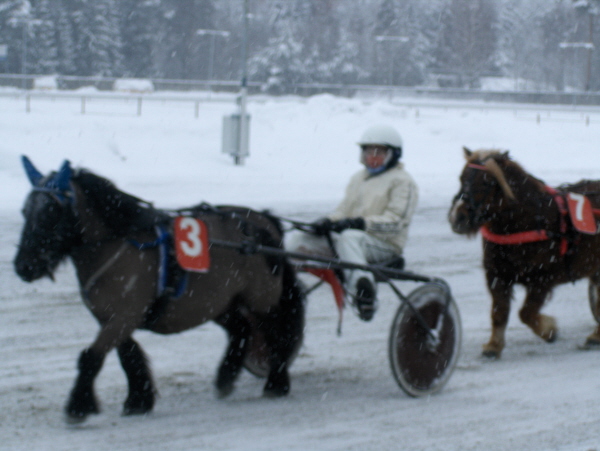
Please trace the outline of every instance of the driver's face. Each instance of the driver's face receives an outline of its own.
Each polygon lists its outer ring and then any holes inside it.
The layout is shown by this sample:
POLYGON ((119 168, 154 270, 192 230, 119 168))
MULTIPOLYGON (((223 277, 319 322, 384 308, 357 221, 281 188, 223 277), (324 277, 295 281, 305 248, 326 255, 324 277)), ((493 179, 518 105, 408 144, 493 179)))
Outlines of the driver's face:
POLYGON ((381 145, 363 145, 362 149, 365 165, 370 168, 376 169, 384 164, 389 151, 388 147, 381 145))

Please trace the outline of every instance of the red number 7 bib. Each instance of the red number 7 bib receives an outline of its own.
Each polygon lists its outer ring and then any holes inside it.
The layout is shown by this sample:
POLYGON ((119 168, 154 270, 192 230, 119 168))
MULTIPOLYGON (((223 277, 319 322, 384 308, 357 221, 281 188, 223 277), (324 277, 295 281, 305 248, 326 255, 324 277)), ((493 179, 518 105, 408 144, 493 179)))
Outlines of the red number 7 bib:
POLYGON ((578 193, 568 192, 567 199, 571 220, 574 226, 579 232, 593 235, 598 233, 597 226, 591 204, 588 198, 584 195, 578 193))

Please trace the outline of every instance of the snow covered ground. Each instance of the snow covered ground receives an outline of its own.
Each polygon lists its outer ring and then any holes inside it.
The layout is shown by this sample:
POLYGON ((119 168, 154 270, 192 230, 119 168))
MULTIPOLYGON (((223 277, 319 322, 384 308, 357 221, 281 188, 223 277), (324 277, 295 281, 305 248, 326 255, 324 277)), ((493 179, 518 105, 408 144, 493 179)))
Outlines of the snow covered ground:
MULTIPOLYGON (((588 307, 586 282, 560 287, 544 311, 558 317, 560 339, 550 346, 533 335, 516 317, 523 291, 518 291, 502 359, 490 362, 480 359, 481 346, 489 336, 489 303, 480 263, 480 238, 471 240, 452 234, 445 218, 463 164, 461 146, 509 149, 514 158, 549 184, 600 177, 600 110, 509 105, 427 103, 411 99, 349 100, 324 95, 311 98, 252 98, 251 155, 243 166, 233 166, 231 158, 220 153, 222 116, 235 112, 233 101, 201 103, 197 119, 191 102, 145 102, 142 117, 137 117, 135 100, 89 100, 83 116, 77 99, 34 99, 27 115, 23 98, 0 98, 0 309, 0 449, 21 450, 377 450, 600 450, 600 353, 576 349, 595 326, 588 307), (356 142, 365 126, 381 122, 395 124, 405 139, 405 164, 421 187, 421 198, 406 251, 409 269, 447 279, 463 317, 463 346, 458 366, 446 387, 434 396, 419 399, 407 398, 394 382, 387 359, 387 337, 397 302, 387 288, 380 288, 381 308, 372 322, 364 323, 346 311, 342 337, 335 336, 337 313, 330 292, 324 287, 311 295, 308 306, 305 343, 292 368, 292 393, 285 399, 262 399, 262 381, 245 372, 230 398, 217 400, 211 383, 225 344, 225 332, 211 324, 167 338, 141 331, 135 335, 150 356, 160 397, 153 413, 144 417, 120 417, 121 406, 126 394, 126 382, 114 352, 108 357, 96 385, 103 412, 79 426, 67 426, 61 412, 76 374, 76 358, 97 332, 97 325, 80 301, 71 264, 60 267, 54 284, 49 279, 26 285, 13 274, 12 261, 22 222, 19 212, 29 188, 18 157, 26 153, 43 172, 57 169, 64 158, 110 178, 123 189, 165 208, 191 205, 200 201, 246 205, 301 219, 316 219, 335 206, 351 173, 359 168, 356 142)), ((417 285, 407 282, 400 286, 408 291, 417 285)))

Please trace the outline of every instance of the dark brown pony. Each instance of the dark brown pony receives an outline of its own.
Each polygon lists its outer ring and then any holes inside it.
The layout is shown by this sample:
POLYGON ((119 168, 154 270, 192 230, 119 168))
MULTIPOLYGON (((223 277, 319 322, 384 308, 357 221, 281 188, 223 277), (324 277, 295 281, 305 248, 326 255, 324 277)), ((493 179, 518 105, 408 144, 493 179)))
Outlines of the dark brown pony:
MULTIPOLYGON (((57 173, 44 176, 36 170, 27 158, 23 156, 23 162, 33 187, 23 209, 25 220, 18 251, 14 263, 17 274, 26 282, 52 275, 57 265, 68 256, 74 263, 84 303, 99 322, 100 330, 93 343, 81 353, 78 362, 79 373, 66 406, 68 421, 83 421, 87 415, 100 411, 92 388, 107 353, 115 347, 128 380, 129 392, 124 405, 124 414, 141 414, 152 410, 155 400, 155 390, 146 356, 131 334, 137 329, 146 329, 161 334, 179 333, 213 319, 229 332, 229 345, 218 371, 216 386, 219 396, 227 396, 233 389, 235 380, 242 368, 250 339, 258 329, 268 348, 270 369, 264 391, 265 396, 279 396, 287 394, 290 388, 288 364, 302 337, 304 316, 303 295, 296 282, 296 275, 286 260, 257 254, 243 255, 237 250, 215 247, 210 248, 210 268, 207 273, 185 272, 165 256, 172 252, 171 231, 174 214, 154 209, 151 205, 120 191, 109 181, 86 170, 72 170, 67 161, 57 173)), ((236 243, 246 241, 281 248, 282 232, 278 223, 271 216, 240 207, 200 207, 187 210, 186 214, 199 218, 206 224, 209 238, 236 243)))
MULTIPOLYGON (((567 208, 567 193, 580 193, 588 197, 596 215, 600 206, 600 181, 583 181, 553 189, 528 173, 519 165, 510 159, 507 152, 481 150, 473 152, 465 148, 466 164, 460 177, 461 187, 453 202, 449 215, 452 230, 459 234, 474 235, 481 230, 483 237, 483 261, 488 289, 492 297, 492 331, 490 341, 482 347, 484 356, 499 358, 505 345, 505 336, 514 284, 522 284, 526 290, 526 296, 520 312, 520 319, 545 341, 552 342, 557 338, 557 326, 554 318, 540 313, 545 301, 555 286, 587 277, 590 283, 590 296, 597 299, 600 294, 600 235, 581 233, 575 227, 567 208)), ((600 345, 600 325, 587 339, 587 346, 600 345)))

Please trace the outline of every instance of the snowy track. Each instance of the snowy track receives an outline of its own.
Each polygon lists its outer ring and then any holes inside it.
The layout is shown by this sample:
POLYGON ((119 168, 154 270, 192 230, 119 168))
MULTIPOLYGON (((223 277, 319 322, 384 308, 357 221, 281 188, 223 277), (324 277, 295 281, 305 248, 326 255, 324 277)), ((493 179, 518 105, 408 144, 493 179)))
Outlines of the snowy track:
MULTIPOLYGON (((67 109, 20 115, 10 103, 0 103, 0 116, 8 139, 1 144, 0 275, 0 449, 15 450, 360 450, 389 449, 416 450, 600 450, 600 352, 576 350, 595 326, 587 304, 586 282, 560 287, 544 310, 558 319, 560 339, 550 346, 533 335, 516 317, 523 293, 518 290, 507 334, 507 345, 501 360, 491 362, 480 359, 481 345, 488 339, 490 301, 484 285, 479 238, 469 240, 452 234, 445 218, 461 164, 460 145, 509 147, 518 161, 550 183, 600 176, 599 142, 600 126, 576 121, 576 113, 550 126, 506 112, 421 110, 418 119, 410 108, 379 102, 369 104, 324 96, 306 101, 286 100, 266 101, 253 107, 252 155, 245 167, 233 167, 226 157, 219 155, 220 116, 229 111, 221 105, 208 105, 198 121, 177 116, 177 107, 139 118, 104 114, 81 117, 67 109), (11 265, 22 222, 18 212, 28 188, 18 165, 18 155, 26 152, 43 171, 57 168, 64 157, 112 179, 122 188, 165 206, 180 206, 203 200, 272 207, 279 214, 307 219, 320 216, 335 204, 350 173, 358 167, 352 145, 361 126, 376 121, 394 122, 405 135, 407 166, 421 185, 421 200, 406 252, 409 269, 448 280, 463 320, 463 346, 458 366, 445 388, 433 397, 417 399, 407 397, 394 383, 387 357, 387 337, 397 302, 385 286, 380 291, 381 307, 372 323, 362 323, 347 309, 341 338, 336 336, 337 313, 330 292, 324 287, 310 295, 305 343, 291 370, 292 390, 287 399, 262 399, 262 381, 244 372, 233 395, 223 401, 215 398, 212 382, 225 345, 225 333, 215 325, 207 325, 176 336, 164 337, 141 331, 135 335, 149 355, 160 395, 153 413, 144 417, 120 417, 127 384, 114 352, 110 354, 96 384, 103 412, 79 426, 66 426, 61 413, 75 377, 76 356, 91 342, 98 328, 80 300, 71 264, 60 267, 54 284, 49 279, 26 285, 15 276, 11 265), (166 164, 162 150, 171 150, 166 164)), ((407 291, 418 285, 406 281, 400 286, 407 291)))

